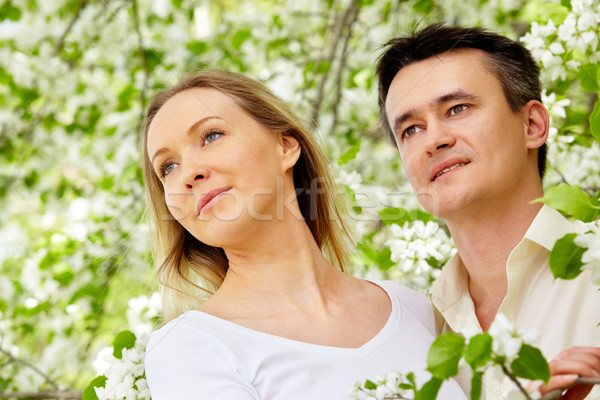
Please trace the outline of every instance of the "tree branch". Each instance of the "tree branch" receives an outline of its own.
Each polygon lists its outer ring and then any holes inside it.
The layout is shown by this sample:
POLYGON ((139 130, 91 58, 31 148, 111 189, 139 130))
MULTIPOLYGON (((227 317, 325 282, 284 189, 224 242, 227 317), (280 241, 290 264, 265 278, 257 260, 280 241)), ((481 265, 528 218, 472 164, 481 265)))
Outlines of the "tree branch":
POLYGON ((504 373, 517 387, 528 400, 532 400, 531 396, 529 394, 523 387, 514 374, 513 374, 508 370, 504 364, 501 364, 502 369, 504 373))
POLYGON ((330 135, 333 135, 337 124, 338 112, 339 104, 341 96, 342 86, 342 77, 344 69, 346 65, 346 59, 348 47, 349 40, 352 35, 352 29, 354 24, 358 18, 359 8, 357 3, 352 3, 357 5, 353 9, 353 13, 349 22, 347 32, 344 38, 343 48, 336 76, 336 89, 332 113, 333 117, 330 131, 330 135))
POLYGON ((16 398, 23 399, 46 399, 69 400, 80 400, 82 397, 82 393, 77 391, 60 391, 47 391, 27 393, 0 393, 0 399, 16 398))
POLYGON ((144 112, 146 107, 146 94, 150 73, 149 63, 146 52, 140 27, 139 15, 137 3, 137 0, 132 0, 133 10, 134 24, 136 35, 138 39, 138 47, 142 61, 144 73, 143 85, 140 94, 141 108, 140 125, 140 129, 141 129, 145 116, 144 112))
MULTIPOLYGON (((5 350, 0 348, 0 352, 8 357, 11 362, 21 363, 27 367, 32 369, 42 377, 43 377, 45 381, 51 385, 54 389, 58 390, 59 388, 58 384, 51 378, 46 374, 39 369, 34 365, 24 360, 15 357, 9 352, 5 350)), ((0 397, 1 398, 4 396, 0 395, 0 397)))
POLYGON ((58 43, 54 50, 53 56, 56 56, 64 48, 65 40, 68 34, 69 34, 80 15, 82 10, 87 4, 88 0, 81 0, 75 13, 72 18, 67 27, 59 39, 58 43))
MULTIPOLYGON (((335 56, 336 50, 344 28, 347 24, 349 16, 354 12, 354 8, 358 8, 358 0, 351 0, 351 2, 339 20, 333 40, 328 54, 326 58, 318 63, 317 67, 324 61, 331 64, 335 56)), ((330 69, 322 75, 318 85, 317 94, 312 108, 310 124, 311 128, 315 128, 318 124, 317 122, 323 100, 325 84, 327 80, 330 69)))

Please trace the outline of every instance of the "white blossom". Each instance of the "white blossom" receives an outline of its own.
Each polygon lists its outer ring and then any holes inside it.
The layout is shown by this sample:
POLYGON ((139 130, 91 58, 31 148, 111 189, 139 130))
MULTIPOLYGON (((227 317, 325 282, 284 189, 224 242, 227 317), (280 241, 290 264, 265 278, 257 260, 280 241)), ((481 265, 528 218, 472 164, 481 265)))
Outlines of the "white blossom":
POLYGON ((349 391, 350 398, 354 400, 383 400, 395 398, 406 395, 407 391, 399 387, 401 383, 409 383, 403 373, 395 371, 391 371, 384 375, 368 379, 377 387, 374 389, 368 389, 364 387, 364 383, 357 382, 352 385, 349 391))
POLYGON ((509 362, 516 358, 520 350, 523 343, 532 344, 536 342, 539 338, 539 333, 535 332, 523 332, 516 329, 514 325, 507 318, 504 314, 500 313, 496 315, 496 316, 488 331, 488 333, 493 337, 493 351, 499 355, 505 356, 509 362))
POLYGON ((394 237, 385 242, 385 246, 389 247, 391 251, 391 260, 397 263, 399 268, 405 272, 413 271, 420 275, 425 275, 431 272, 432 268, 428 261, 431 258, 436 259, 440 265, 451 257, 454 251, 452 243, 449 237, 443 229, 436 223, 432 221, 425 222, 418 220, 411 223, 407 222, 401 227, 395 223, 391 227, 391 231, 394 237))
POLYGON ((98 398, 105 400, 150 400, 150 394, 148 389, 147 382, 144 377, 144 359, 145 349, 148 339, 148 335, 142 335, 137 339, 133 348, 122 350, 122 355, 121 359, 117 359, 112 352, 103 352, 103 356, 109 365, 104 371, 104 375, 107 379, 103 388, 95 388, 98 398))
POLYGON ((592 281, 597 284, 600 284, 600 221, 595 221, 594 223, 586 224, 588 229, 586 233, 577 236, 574 240, 575 244, 586 249, 582 256, 582 260, 583 264, 582 269, 591 271, 592 275, 592 281))

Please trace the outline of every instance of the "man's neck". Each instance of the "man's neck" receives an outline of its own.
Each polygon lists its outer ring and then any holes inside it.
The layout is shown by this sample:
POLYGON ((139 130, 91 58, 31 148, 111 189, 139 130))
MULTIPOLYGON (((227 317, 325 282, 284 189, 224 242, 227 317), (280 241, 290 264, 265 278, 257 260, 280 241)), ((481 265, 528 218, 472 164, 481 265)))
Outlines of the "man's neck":
POLYGON ((526 204, 520 207, 502 207, 486 209, 485 217, 473 215, 446 221, 463 264, 469 276, 469 291, 474 304, 476 313, 482 329, 487 330, 491 324, 502 303, 508 291, 508 283, 506 267, 510 254, 524 236, 541 207, 540 203, 526 204))

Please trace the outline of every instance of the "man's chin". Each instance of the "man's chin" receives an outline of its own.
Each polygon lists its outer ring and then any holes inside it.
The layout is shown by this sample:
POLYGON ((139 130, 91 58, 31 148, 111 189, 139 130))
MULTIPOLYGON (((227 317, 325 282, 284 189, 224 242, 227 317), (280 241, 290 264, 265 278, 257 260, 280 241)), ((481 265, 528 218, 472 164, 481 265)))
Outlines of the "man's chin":
POLYGON ((440 217, 440 204, 441 206, 440 197, 436 194, 425 192, 417 193, 417 197, 420 204, 427 212, 431 214, 440 217))

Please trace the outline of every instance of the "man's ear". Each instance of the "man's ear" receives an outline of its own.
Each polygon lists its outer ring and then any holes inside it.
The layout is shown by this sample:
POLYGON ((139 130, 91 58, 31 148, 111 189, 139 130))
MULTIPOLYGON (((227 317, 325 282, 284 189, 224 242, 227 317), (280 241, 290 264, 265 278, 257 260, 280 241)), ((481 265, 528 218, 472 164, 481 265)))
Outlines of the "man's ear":
POLYGON ((295 165, 299 158, 301 154, 301 148, 300 144, 297 139, 293 136, 288 134, 280 133, 279 136, 279 143, 281 147, 282 166, 284 173, 290 169, 295 165))
POLYGON ((528 149, 538 149, 545 143, 548 137, 549 127, 550 128, 548 111, 538 100, 531 100, 523 107, 523 111, 526 125, 526 141, 528 149))

